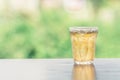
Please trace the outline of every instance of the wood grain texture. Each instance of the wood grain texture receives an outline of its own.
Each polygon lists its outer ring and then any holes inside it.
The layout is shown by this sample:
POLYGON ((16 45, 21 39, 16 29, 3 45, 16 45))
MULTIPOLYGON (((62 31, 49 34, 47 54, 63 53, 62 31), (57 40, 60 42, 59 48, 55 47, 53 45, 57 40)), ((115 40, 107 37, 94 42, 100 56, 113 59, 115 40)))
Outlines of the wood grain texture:
POLYGON ((75 79, 83 80, 87 80, 89 79, 82 77, 84 76, 93 77, 93 78, 90 79, 97 80, 120 80, 120 59, 95 59, 94 63, 94 67, 90 68, 91 67, 85 67, 85 69, 83 65, 82 67, 77 66, 77 68, 74 66, 73 61, 72 59, 1 59, 0 62, 0 79, 3 80, 77 80, 75 79), (91 71, 93 70, 94 71, 95 69, 95 75, 92 71, 89 75, 87 71, 91 71), (78 69, 78 72, 74 72, 77 71, 78 69), (77 78, 73 78, 76 77, 77 75, 77 78), (92 73, 92 76, 91 75, 91 73, 92 73), (86 72, 85 74, 85 70, 86 72))

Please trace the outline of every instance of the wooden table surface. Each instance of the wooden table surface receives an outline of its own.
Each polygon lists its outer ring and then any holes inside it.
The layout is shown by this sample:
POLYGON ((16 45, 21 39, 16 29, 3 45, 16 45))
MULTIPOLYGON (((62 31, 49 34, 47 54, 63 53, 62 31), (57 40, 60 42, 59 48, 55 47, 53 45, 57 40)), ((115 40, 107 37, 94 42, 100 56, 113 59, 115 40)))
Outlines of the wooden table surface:
POLYGON ((92 65, 82 65, 78 66, 73 64, 73 60, 71 59, 1 59, 0 62, 0 80, 120 80, 120 59, 95 59, 94 64, 92 65))

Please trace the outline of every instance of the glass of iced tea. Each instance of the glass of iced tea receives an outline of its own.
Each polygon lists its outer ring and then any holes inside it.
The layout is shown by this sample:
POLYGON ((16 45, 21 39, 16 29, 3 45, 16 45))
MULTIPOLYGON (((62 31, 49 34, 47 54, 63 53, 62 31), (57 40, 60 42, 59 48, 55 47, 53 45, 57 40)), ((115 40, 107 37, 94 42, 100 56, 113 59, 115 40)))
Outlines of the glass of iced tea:
POLYGON ((98 28, 96 27, 70 27, 70 33, 72 45, 72 51, 75 64, 91 64, 93 62, 95 53, 95 47, 96 41, 98 30, 98 28))

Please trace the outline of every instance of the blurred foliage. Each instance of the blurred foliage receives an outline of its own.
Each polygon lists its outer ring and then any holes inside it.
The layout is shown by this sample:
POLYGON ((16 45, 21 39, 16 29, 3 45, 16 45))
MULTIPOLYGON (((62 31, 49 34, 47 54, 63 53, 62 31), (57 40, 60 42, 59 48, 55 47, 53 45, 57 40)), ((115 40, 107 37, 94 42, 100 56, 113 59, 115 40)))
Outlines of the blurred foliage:
POLYGON ((52 9, 45 9, 44 7, 40 7, 39 14, 40 15, 30 15, 20 12, 11 11, 7 11, 3 13, 1 11, 0 18, 0 38, 1 36, 0 43, 0 58, 65 58, 72 57, 71 44, 70 40, 69 27, 74 26, 98 26, 99 30, 99 33, 97 38, 96 51, 96 57, 109 57, 107 58, 116 57, 120 57, 119 51, 120 49, 119 43, 120 39, 119 34, 120 36, 120 11, 119 7, 116 7, 116 5, 120 5, 118 0, 113 1, 103 0, 91 0, 90 2, 92 6, 92 10, 91 8, 88 8, 92 11, 93 9, 93 13, 88 15, 96 14, 98 15, 93 15, 92 19, 81 19, 77 17, 76 19, 75 14, 71 14, 64 9, 63 7, 52 9), (102 17, 100 13, 104 10, 109 14, 102 15, 102 17), (110 14, 109 11, 113 11, 110 14), (109 19, 109 16, 111 17, 113 18, 109 19), (115 2, 114 3, 114 4, 111 3, 115 2))

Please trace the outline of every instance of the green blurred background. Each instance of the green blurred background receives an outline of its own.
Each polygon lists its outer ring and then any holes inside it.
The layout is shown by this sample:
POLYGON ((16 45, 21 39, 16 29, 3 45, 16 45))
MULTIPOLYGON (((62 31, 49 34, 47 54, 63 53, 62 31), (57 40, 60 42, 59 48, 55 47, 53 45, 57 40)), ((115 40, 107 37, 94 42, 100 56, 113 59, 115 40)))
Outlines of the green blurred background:
POLYGON ((99 58, 116 58, 120 57, 120 0, 0 0, 0 58, 68 58, 72 57, 71 43, 70 40, 69 27, 74 26, 98 26, 99 30, 99 33, 97 38, 96 47, 96 57, 99 58))

